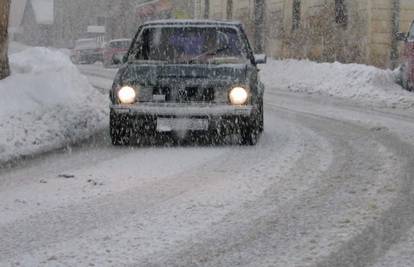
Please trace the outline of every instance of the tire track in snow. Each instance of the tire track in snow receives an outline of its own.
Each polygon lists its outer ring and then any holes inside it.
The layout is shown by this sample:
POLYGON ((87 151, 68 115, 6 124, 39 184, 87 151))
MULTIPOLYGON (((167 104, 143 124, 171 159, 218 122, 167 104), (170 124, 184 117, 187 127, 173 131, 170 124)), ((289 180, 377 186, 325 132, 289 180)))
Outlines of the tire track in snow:
MULTIPOLYGON (((285 143, 280 141, 275 142, 275 137, 270 137, 270 141, 265 141, 267 145, 262 144, 255 148, 246 151, 237 147, 225 148, 227 156, 218 160, 214 160, 211 164, 205 161, 205 167, 198 176, 193 173, 200 173, 197 169, 190 171, 190 174, 175 175, 166 181, 149 184, 147 188, 141 188, 138 194, 136 188, 132 188, 117 194, 111 194, 93 199, 85 203, 66 206, 37 215, 2 226, 0 232, 6 233, 3 237, 5 241, 1 244, 2 255, 7 257, 18 251, 26 250, 35 247, 37 248, 46 243, 60 242, 77 236, 99 225, 110 224, 117 221, 122 215, 122 211, 128 210, 123 216, 129 216, 129 212, 138 206, 142 209, 150 209, 151 205, 151 199, 157 203, 165 201, 176 195, 180 195, 186 186, 195 186, 194 183, 210 183, 220 178, 220 172, 216 173, 215 169, 221 166, 224 177, 242 172, 249 166, 244 166, 244 160, 249 158, 249 161, 258 161, 267 155, 262 155, 257 159, 245 155, 242 161, 232 155, 237 151, 242 154, 255 154, 262 149, 269 153, 274 146, 279 146, 285 143), (19 229, 30 229, 32 224, 39 226, 29 232, 34 243, 24 243, 25 235, 21 236, 23 240, 18 238, 19 229), (233 162, 233 166, 236 171, 230 170, 226 167, 229 162, 233 162), (61 222, 70 222, 70 226, 63 223, 61 222), (76 228, 77 225, 82 225, 81 229, 76 228), (205 175, 201 175, 204 171, 205 175)), ((135 153, 140 153, 139 149, 135 153)), ((106 160, 105 164, 110 163, 106 160)))

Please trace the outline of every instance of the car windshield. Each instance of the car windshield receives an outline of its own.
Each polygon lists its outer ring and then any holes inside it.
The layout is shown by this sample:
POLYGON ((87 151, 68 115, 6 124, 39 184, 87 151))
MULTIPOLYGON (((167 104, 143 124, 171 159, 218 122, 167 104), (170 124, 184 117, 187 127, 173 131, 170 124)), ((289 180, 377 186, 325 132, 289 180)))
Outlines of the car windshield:
POLYGON ((130 42, 132 41, 128 40, 125 40, 121 41, 114 41, 109 44, 110 48, 129 48, 130 42))
POLYGON ((246 58, 243 51, 243 46, 237 30, 230 28, 223 28, 209 27, 205 28, 197 27, 167 27, 165 28, 147 28, 143 30, 135 44, 132 55, 135 60, 154 61, 159 61, 171 63, 203 63, 207 62, 212 63, 227 63, 244 61, 246 58))
POLYGON ((410 40, 414 40, 414 22, 411 27, 411 29, 409 33, 409 38, 410 40))
POLYGON ((76 46, 74 47, 79 48, 93 48, 97 47, 97 43, 95 39, 82 39, 84 40, 80 40, 76 41, 76 46))

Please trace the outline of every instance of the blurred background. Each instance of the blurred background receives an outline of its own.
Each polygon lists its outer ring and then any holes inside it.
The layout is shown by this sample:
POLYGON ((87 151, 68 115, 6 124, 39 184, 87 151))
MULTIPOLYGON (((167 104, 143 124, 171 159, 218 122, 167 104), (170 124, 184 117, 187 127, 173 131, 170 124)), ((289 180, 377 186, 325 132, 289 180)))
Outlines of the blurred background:
POLYGON ((242 21, 254 47, 257 52, 264 52, 275 58, 306 58, 311 60, 327 62, 362 63, 384 68, 392 68, 398 65, 402 46, 394 36, 400 31, 407 32, 414 15, 414 0, 315 0, 311 1, 291 0, 159 0, 152 1, 141 0, 13 0, 10 22, 10 34, 12 40, 30 45, 43 46, 52 46, 60 48, 72 48, 79 38, 96 38, 102 42, 120 38, 132 38, 140 23, 148 20, 173 18, 178 19, 201 18, 242 21))

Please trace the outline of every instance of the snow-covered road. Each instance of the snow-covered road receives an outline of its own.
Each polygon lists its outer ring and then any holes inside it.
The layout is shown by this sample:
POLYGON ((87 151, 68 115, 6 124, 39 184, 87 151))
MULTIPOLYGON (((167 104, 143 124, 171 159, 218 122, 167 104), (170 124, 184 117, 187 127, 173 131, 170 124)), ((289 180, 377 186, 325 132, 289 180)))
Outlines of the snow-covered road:
MULTIPOLYGON (((187 145, 183 146, 141 148, 111 146, 105 132, 92 141, 64 151, 50 153, 34 159, 24 161, 10 169, 0 169, 0 266, 284 266, 411 266, 414 261, 414 184, 414 114, 409 110, 367 108, 347 101, 320 96, 311 96, 268 88, 266 96, 266 129, 257 147, 187 145)), ((83 66, 82 71, 90 76, 90 81, 103 90, 109 83, 113 70, 100 71, 99 66, 83 66)))

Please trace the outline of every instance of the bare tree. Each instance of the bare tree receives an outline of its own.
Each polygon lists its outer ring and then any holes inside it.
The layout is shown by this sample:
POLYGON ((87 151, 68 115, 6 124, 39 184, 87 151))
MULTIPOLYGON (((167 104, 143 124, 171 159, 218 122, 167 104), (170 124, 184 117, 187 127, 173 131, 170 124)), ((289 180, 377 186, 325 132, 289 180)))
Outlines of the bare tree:
POLYGON ((11 0, 0 0, 0 80, 1 80, 9 76, 10 74, 9 64, 8 59, 8 30, 9 18, 10 4, 11 0))

